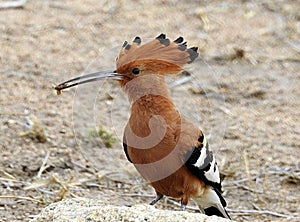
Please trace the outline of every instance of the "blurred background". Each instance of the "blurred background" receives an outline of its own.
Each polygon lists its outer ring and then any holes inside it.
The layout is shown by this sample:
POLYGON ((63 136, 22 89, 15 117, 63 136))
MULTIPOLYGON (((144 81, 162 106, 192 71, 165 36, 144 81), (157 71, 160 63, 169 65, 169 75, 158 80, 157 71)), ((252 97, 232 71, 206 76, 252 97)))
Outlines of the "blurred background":
MULTIPOLYGON (((129 104, 116 83, 105 82, 70 90, 57 97, 53 87, 57 84, 70 78, 95 71, 115 68, 115 59, 124 41, 131 41, 136 35, 146 42, 164 32, 172 41, 182 35, 190 47, 199 46, 200 57, 190 65, 191 77, 177 76, 168 80, 173 98, 180 112, 200 126, 209 137, 209 142, 216 155, 219 167, 224 179, 224 195, 228 203, 229 212, 233 219, 239 221, 283 221, 299 215, 300 153, 300 110, 300 72, 300 6, 297 0, 241 0, 221 1, 159 0, 155 1, 87 0, 61 1, 57 0, 21 1, 0 1, 0 175, 0 217, 2 221, 28 221, 47 205, 65 198, 82 197, 101 199, 110 204, 118 205, 148 203, 155 192, 138 174, 125 157, 122 146, 122 131, 129 114, 129 104)), ((180 210, 169 198, 156 204, 156 208, 180 210)))

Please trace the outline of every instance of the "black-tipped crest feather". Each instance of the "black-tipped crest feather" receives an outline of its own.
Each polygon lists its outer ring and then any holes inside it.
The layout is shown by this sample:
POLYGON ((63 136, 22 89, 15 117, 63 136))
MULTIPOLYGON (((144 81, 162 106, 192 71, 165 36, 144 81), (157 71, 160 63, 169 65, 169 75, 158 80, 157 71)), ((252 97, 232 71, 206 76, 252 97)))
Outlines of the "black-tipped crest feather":
POLYGON ((136 62, 140 60, 152 60, 163 61, 178 67, 182 67, 184 65, 192 62, 198 55, 197 51, 197 47, 192 47, 187 50, 187 42, 183 42, 184 38, 180 36, 172 42, 169 40, 163 32, 162 34, 158 35, 155 39, 145 44, 141 45, 141 38, 137 36, 134 39, 131 46, 126 40, 123 45, 123 49, 121 50, 117 60, 117 69, 123 66, 132 62, 136 62))
POLYGON ((175 41, 174 39, 174 43, 178 44, 183 42, 184 40, 184 38, 180 36, 181 37, 178 37, 175 41))
POLYGON ((135 43, 139 45, 141 44, 141 38, 137 36, 136 36, 134 40, 132 41, 135 43))
POLYGON ((158 39, 165 39, 166 37, 167 36, 163 33, 160 34, 160 35, 155 38, 158 39))

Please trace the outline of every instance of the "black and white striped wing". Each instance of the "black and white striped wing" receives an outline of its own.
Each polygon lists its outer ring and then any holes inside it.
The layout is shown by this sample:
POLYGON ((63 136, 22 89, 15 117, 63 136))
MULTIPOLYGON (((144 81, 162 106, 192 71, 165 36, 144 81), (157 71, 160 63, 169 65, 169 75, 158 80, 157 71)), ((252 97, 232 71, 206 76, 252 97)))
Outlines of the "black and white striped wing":
POLYGON ((220 175, 216 160, 214 156, 212 151, 209 150, 209 146, 203 133, 202 135, 202 132, 198 139, 198 146, 195 146, 192 151, 188 152, 186 157, 187 161, 185 163, 186 166, 189 170, 191 172, 207 185, 211 186, 216 192, 220 198, 221 202, 223 206, 226 206, 226 202, 222 196, 221 195, 221 189, 222 191, 220 175))

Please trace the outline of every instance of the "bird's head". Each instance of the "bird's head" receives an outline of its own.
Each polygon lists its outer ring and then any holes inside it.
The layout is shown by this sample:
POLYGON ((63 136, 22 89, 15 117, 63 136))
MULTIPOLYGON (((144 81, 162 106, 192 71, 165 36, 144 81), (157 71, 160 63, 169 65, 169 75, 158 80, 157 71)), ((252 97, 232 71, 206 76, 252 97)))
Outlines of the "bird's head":
POLYGON ((61 90, 81 84, 89 82, 107 79, 113 79, 118 81, 122 87, 132 80, 140 76, 149 75, 161 75, 176 74, 183 71, 183 66, 194 61, 198 55, 197 50, 199 49, 196 47, 187 48, 187 44, 181 36, 172 42, 167 38, 165 34, 161 34, 153 40, 141 46, 141 38, 136 36, 131 45, 126 41, 125 41, 119 54, 116 61, 116 70, 102 71, 85 75, 63 82, 55 87, 55 88, 59 94, 61 90))

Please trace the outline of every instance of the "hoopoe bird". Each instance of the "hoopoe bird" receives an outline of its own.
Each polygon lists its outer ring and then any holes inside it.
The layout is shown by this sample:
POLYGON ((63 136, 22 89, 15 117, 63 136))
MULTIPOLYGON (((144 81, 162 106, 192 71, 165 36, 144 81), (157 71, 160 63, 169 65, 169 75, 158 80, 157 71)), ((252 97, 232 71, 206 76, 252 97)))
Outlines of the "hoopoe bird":
POLYGON ((120 86, 127 95, 131 104, 131 114, 124 131, 123 146, 127 159, 133 164, 142 177, 152 185, 157 195, 149 204, 153 205, 165 196, 181 199, 181 209, 184 210, 190 198, 194 199, 201 212, 207 215, 215 215, 230 219, 230 217, 225 209, 226 202, 221 193, 221 180, 216 160, 211 150, 205 136, 200 129, 188 120, 180 115, 171 99, 169 90, 165 80, 165 75, 177 74, 184 71, 183 66, 194 61, 198 56, 197 47, 187 48, 187 44, 181 36, 172 42, 162 33, 153 40, 141 46, 141 37, 135 37, 131 45, 125 41, 116 61, 116 70, 98 72, 71 79, 56 86, 57 93, 64 89, 89 82, 107 79, 112 79, 118 81, 120 86))

